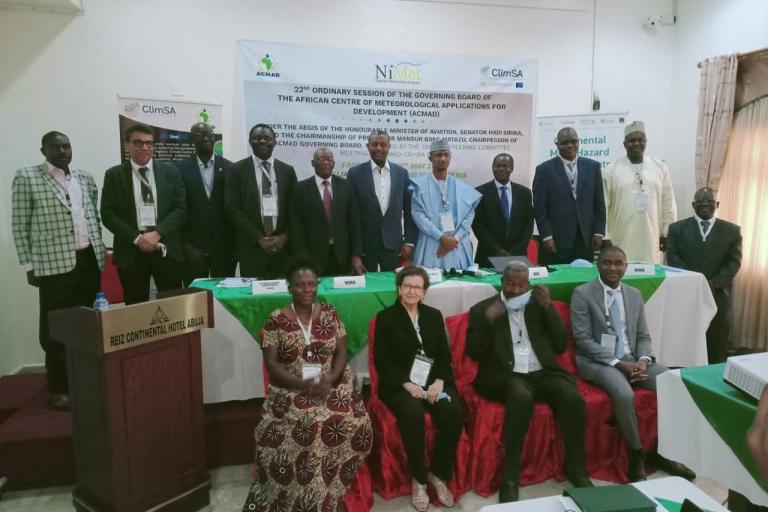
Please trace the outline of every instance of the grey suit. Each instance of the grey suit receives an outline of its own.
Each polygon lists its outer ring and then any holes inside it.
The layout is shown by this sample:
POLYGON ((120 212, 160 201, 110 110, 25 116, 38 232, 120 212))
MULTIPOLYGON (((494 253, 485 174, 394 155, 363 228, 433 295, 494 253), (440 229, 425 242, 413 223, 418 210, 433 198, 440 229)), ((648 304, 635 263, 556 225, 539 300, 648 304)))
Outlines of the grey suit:
MULTIPOLYGON (((600 342, 603 333, 613 333, 607 322, 603 287, 601 281, 597 278, 592 281, 578 287, 574 291, 571 301, 571 320, 575 344, 575 357, 577 369, 580 376, 601 388, 610 395, 617 424, 630 448, 635 449, 642 449, 634 403, 634 392, 626 376, 611 364, 616 358, 610 350, 602 346, 600 342)), ((643 357, 653 360, 650 335, 646 323, 643 298, 637 289, 622 283, 620 286, 622 293, 626 327, 631 353, 624 354, 623 361, 634 362, 643 357)), ((650 390, 656 390, 656 377, 668 369, 662 366, 649 363, 648 378, 638 384, 650 390)))

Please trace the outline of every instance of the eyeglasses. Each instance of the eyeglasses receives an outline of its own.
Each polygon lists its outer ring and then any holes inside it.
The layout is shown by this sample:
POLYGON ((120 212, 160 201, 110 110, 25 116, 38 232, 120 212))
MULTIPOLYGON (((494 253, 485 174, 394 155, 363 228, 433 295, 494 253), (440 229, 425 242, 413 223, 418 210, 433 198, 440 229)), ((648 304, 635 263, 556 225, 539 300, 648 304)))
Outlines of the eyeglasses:
POLYGON ((146 147, 147 148, 153 148, 155 143, 152 141, 132 140, 131 143, 133 147, 138 148, 146 147))
POLYGON ((403 284, 402 283, 401 288, 408 292, 418 292, 423 291, 424 287, 420 285, 403 284))

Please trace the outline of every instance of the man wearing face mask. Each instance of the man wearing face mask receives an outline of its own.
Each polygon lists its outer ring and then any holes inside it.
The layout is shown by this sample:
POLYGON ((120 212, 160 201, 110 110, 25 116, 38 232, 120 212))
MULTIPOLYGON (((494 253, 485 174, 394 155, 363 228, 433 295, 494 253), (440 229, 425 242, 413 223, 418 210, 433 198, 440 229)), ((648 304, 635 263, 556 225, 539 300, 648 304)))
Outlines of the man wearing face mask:
POLYGON ((556 356, 567 349, 568 333, 552 304, 548 289, 541 285, 536 285, 532 292, 529 288, 528 269, 522 262, 512 261, 505 266, 502 278, 502 292, 498 295, 482 301, 471 308, 467 337, 466 354, 478 362, 478 372, 473 384, 478 393, 488 399, 505 403, 504 439, 506 455, 499 498, 499 502, 518 501, 520 469, 520 454, 533 411, 534 401, 544 401, 551 407, 564 440, 566 455, 564 470, 565 476, 577 487, 593 486, 585 471, 585 443, 586 406, 573 377, 557 363, 556 356))

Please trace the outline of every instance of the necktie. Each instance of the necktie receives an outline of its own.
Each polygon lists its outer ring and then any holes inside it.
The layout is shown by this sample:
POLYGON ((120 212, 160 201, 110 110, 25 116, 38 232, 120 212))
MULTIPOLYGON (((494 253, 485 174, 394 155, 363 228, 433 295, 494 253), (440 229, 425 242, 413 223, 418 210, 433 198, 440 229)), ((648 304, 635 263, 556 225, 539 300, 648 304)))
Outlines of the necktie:
POLYGON ((323 194, 322 199, 325 212, 327 219, 330 224, 332 217, 332 199, 328 180, 323 180, 323 194))
MULTIPOLYGON (((272 186, 270 178, 270 163, 264 160, 262 163, 262 188, 261 186, 262 197, 272 195, 272 186)), ((263 222, 266 235, 271 235, 274 230, 274 217, 265 215, 263 218, 263 222)))
POLYGON ((615 352, 616 358, 621 359, 625 355, 625 351, 624 347, 625 343, 625 335, 621 320, 619 300, 621 300, 618 290, 609 290, 608 294, 611 299, 611 303, 609 309, 609 315, 612 326, 617 337, 615 352))
POLYGON ((500 198, 502 210, 505 220, 508 223, 510 219, 510 209, 509 198, 507 188, 507 186, 501 186, 500 189, 501 194, 500 198))
POLYGON ((706 240, 707 232, 708 229, 710 225, 710 221, 708 220, 701 220, 700 223, 702 230, 702 236, 703 240, 706 240))
POLYGON ((567 168, 567 172, 571 187, 574 198, 576 197, 576 185, 574 172, 574 168, 575 162, 568 162, 566 166, 567 168))
POLYGON ((153 204, 154 200, 152 191, 148 184, 148 177, 147 179, 148 167, 139 167, 138 171, 142 179, 141 182, 141 194, 144 204, 153 204))

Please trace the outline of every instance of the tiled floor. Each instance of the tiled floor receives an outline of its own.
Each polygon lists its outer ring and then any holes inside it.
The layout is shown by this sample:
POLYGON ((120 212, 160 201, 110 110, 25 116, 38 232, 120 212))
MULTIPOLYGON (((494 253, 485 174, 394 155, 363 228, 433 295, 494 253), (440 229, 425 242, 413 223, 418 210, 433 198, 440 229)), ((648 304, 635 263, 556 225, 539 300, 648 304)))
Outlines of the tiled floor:
MULTIPOLYGON (((250 487, 251 473, 251 465, 221 467, 211 471, 213 487, 211 493, 211 506, 206 509, 207 512, 239 512, 250 487)), ((6 492, 0 503, 0 512, 58 512, 73 511, 69 486, 17 492, 6 492)), ((550 480, 540 484, 524 487, 520 491, 521 499, 526 499, 561 494, 566 484, 550 480)), ((470 491, 449 511, 454 512, 463 512, 476 511, 487 505, 496 503, 498 497, 483 498, 470 491)), ((413 510, 408 496, 386 501, 375 494, 373 510, 379 512, 409 511, 413 510)), ((710 480, 701 478, 694 481, 697 486, 716 500, 721 503, 726 499, 727 490, 710 480)), ((666 476, 663 472, 656 472, 651 478, 666 476)), ((432 507, 430 510, 437 512, 442 509, 432 507)))

